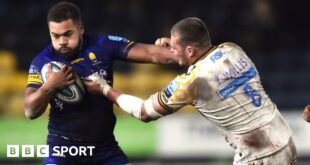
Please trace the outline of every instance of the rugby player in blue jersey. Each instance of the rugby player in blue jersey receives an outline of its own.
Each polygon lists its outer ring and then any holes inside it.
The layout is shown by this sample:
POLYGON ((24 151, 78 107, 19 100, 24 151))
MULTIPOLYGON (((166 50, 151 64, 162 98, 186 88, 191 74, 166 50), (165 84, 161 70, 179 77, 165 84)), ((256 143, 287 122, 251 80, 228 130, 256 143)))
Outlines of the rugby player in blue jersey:
POLYGON ((52 42, 40 53, 33 59, 30 66, 24 104, 25 114, 29 119, 36 119, 44 113, 48 105, 51 105, 49 117, 47 143, 50 148, 50 155, 45 159, 44 164, 70 165, 85 164, 89 165, 114 164, 128 164, 129 162, 126 156, 119 147, 113 133, 116 120, 112 106, 114 104, 103 96, 93 95, 87 92, 84 98, 79 104, 67 104, 52 97, 56 91, 62 89, 67 85, 75 82, 74 71, 82 78, 95 74, 106 80, 112 85, 113 79, 113 61, 118 60, 161 64, 176 63, 174 57, 170 53, 169 49, 163 47, 147 44, 136 43, 121 37, 106 35, 90 35, 84 33, 84 27, 81 20, 80 11, 76 5, 66 2, 60 2, 53 6, 48 12, 47 21, 52 42), (95 146, 94 151, 82 156, 58 155, 53 155, 53 147, 72 146, 78 147, 81 146, 95 146), (48 70, 48 77, 44 85, 41 80, 41 70, 42 66, 51 61, 58 61, 67 65, 58 72, 52 72, 50 66, 48 70))

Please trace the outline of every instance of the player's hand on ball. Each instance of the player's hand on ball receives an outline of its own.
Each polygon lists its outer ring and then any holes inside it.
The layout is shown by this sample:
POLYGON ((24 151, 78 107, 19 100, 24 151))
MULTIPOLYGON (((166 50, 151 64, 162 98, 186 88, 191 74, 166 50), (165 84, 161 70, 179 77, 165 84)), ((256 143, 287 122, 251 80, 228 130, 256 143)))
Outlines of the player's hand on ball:
POLYGON ((75 76, 73 70, 67 66, 62 67, 58 72, 56 72, 52 71, 52 67, 50 63, 47 68, 47 75, 46 84, 47 84, 53 89, 57 90, 61 90, 66 86, 74 83, 75 81, 75 76))
POLYGON ((170 45, 170 38, 164 37, 160 38, 159 38, 155 41, 155 45, 165 47, 169 47, 170 45))
POLYGON ((310 104, 306 106, 303 113, 303 117, 305 121, 310 122, 310 104))
POLYGON ((97 75, 91 75, 89 76, 88 76, 84 82, 87 89, 90 93, 95 94, 102 94, 106 96, 108 92, 108 91, 111 87, 110 86, 105 79, 101 78, 97 75))

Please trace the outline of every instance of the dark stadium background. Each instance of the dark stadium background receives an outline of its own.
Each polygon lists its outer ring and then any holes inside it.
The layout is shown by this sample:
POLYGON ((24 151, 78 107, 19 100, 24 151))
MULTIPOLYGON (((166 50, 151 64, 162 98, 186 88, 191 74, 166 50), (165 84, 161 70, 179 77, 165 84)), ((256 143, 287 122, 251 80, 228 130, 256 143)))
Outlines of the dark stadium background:
MULTIPOLYGON (((257 0, 198 0, 186 1, 148 0, 108 0, 104 1, 96 0, 72 1, 79 6, 81 10, 84 24, 87 32, 122 36, 134 41, 153 44, 157 37, 169 36, 169 29, 177 21, 185 17, 198 17, 205 21, 209 28, 214 45, 228 41, 237 43, 243 48, 256 65, 261 77, 264 88, 281 111, 301 114, 304 106, 310 103, 310 77, 309 73, 310 63, 310 43, 309 2, 303 1, 257 0)), ((23 92, 27 78, 28 67, 33 57, 42 50, 50 41, 46 20, 46 15, 49 8, 58 1, 12 0, 0 0, 0 126, 0 164, 8 164, 28 162, 36 164, 37 159, 18 159, 6 158, 5 151, 7 143, 34 144, 41 144, 45 142, 47 115, 36 121, 27 121, 23 115, 23 92), (37 139, 26 135, 30 130, 40 135, 37 139), (28 141, 23 136, 33 139, 28 141)), ((129 93, 145 97, 154 92, 161 89, 177 74, 185 70, 175 66, 135 65, 117 62, 115 66, 115 87, 129 93), (163 76, 159 82, 157 75, 159 70, 163 76), (142 87, 134 86, 137 81, 141 83, 142 87)), ((131 146, 128 152, 133 161, 142 164, 147 161, 156 164, 181 164, 188 164, 204 162, 211 164, 230 164, 232 158, 214 158, 204 157, 189 159, 171 159, 153 155, 153 150, 146 154, 140 154, 146 150, 131 146)), ((125 122, 117 128, 117 135, 122 136, 122 129, 128 123, 133 123, 135 130, 138 126, 142 131, 152 127, 156 127, 156 123, 145 125, 139 123, 116 109, 120 123, 125 122)), ((302 155, 300 163, 309 159, 307 155, 302 155)), ((154 132, 150 132, 149 138, 153 138, 154 132)), ((125 141, 121 145, 128 146, 125 141)), ((132 134, 127 139, 136 135, 132 134)), ((188 113, 194 113, 192 109, 188 113)))

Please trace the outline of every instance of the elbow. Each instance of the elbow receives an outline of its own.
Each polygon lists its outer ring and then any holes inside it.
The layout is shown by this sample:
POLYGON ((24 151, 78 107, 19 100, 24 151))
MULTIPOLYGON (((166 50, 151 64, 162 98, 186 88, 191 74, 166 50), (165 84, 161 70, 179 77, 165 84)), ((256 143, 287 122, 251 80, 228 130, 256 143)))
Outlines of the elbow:
POLYGON ((140 118, 142 119, 139 119, 145 123, 148 123, 153 120, 151 119, 140 118))
POLYGON ((153 119, 148 115, 144 113, 142 113, 140 119, 142 121, 146 123, 147 123, 154 120, 155 119, 153 119))
POLYGON ((24 113, 27 118, 31 120, 33 120, 39 117, 45 110, 44 108, 44 110, 39 107, 35 107, 35 106, 26 102, 24 102, 24 113))
POLYGON ((39 116, 35 114, 32 110, 28 109, 25 109, 25 115, 28 119, 33 120, 39 117, 39 116))

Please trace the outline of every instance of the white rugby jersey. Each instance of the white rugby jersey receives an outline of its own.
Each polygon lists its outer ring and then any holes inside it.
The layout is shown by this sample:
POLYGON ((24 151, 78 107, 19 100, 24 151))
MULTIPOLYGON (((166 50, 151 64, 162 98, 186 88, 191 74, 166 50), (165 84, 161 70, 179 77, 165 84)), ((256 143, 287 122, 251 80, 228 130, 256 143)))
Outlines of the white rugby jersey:
POLYGON ((194 64, 190 66, 187 73, 176 77, 158 96, 159 103, 168 111, 174 112, 186 105, 192 105, 206 118, 210 120, 225 137, 227 142, 236 150, 235 161, 245 162, 256 159, 260 157, 272 154, 285 146, 288 142, 291 135, 291 131, 274 104, 269 98, 262 87, 258 73, 254 65, 241 48, 233 43, 224 43, 211 49, 201 59, 194 64))

